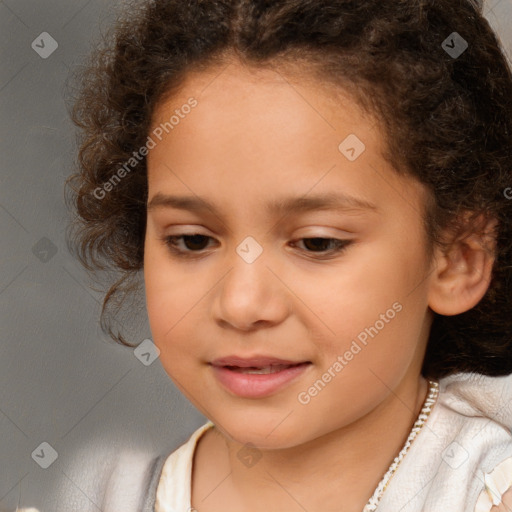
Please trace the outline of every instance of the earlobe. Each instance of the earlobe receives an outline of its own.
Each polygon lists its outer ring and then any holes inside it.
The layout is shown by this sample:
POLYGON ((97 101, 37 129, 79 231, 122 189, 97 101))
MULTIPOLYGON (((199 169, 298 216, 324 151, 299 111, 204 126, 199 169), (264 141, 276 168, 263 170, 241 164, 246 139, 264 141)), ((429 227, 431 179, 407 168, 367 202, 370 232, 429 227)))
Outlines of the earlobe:
MULTIPOLYGON (((485 296, 491 280, 496 242, 494 231, 498 222, 492 220, 479 230, 480 234, 474 232, 463 238, 454 241, 448 249, 436 248, 433 260, 433 271, 431 277, 429 293, 429 307, 436 313, 447 316, 457 315, 467 311, 474 307, 485 296)), ((482 219, 475 224, 481 226, 482 219)))

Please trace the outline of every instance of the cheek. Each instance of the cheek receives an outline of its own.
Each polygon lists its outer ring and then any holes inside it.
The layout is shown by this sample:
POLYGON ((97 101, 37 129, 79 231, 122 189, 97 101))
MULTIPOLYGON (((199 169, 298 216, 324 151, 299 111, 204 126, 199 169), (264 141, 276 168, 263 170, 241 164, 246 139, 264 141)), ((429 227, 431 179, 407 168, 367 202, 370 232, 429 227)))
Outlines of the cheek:
POLYGON ((310 282, 295 290, 305 303, 312 306, 316 318, 314 322, 319 331, 313 338, 322 359, 322 365, 327 368, 332 365, 338 356, 346 354, 350 361, 347 367, 355 379, 362 382, 368 378, 368 369, 373 369, 391 378, 393 372, 400 373, 400 368, 405 368, 414 356, 418 343, 421 339, 427 307, 427 293, 425 281, 425 257, 418 247, 419 241, 407 246, 386 243, 376 244, 360 250, 324 280, 312 286, 310 282))
POLYGON ((180 353, 181 342, 185 337, 184 329, 189 321, 189 317, 194 314, 194 308, 200 307, 200 299, 204 292, 198 285, 198 280, 191 279, 185 271, 176 269, 164 250, 156 245, 160 242, 148 241, 145 246, 144 267, 144 276, 147 312, 154 344, 160 349, 160 357, 162 364, 166 365, 166 361, 178 362, 181 358, 180 353))

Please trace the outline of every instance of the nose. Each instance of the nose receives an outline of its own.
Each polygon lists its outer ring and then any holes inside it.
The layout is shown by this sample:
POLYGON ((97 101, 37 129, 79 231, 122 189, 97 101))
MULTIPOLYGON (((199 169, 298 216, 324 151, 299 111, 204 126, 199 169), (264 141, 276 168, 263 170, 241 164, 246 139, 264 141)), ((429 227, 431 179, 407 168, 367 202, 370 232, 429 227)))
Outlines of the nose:
POLYGON ((290 313, 290 303, 287 288, 283 282, 267 264, 266 260, 262 256, 250 264, 237 255, 233 260, 233 265, 218 287, 213 306, 214 319, 223 327, 228 327, 242 331, 251 331, 266 326, 276 325, 283 321, 290 313))

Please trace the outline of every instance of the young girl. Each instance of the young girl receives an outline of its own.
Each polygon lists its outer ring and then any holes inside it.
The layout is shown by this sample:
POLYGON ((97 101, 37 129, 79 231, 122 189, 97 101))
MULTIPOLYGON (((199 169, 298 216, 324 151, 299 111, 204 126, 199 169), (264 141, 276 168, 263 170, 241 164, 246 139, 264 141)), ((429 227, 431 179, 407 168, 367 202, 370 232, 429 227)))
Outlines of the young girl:
MULTIPOLYGON (((175 512, 362 511, 482 512, 512 510, 512 314, 512 76, 501 46, 477 5, 470 0, 150 0, 130 4, 112 32, 114 38, 92 56, 72 117, 83 133, 77 172, 71 179, 79 229, 74 238, 80 260, 90 269, 110 267, 123 273, 106 295, 103 314, 116 296, 133 291, 129 280, 142 272, 153 341, 166 372, 188 399, 209 419, 183 446, 152 459, 132 455, 121 458, 106 487, 102 510, 175 512)), ((104 329, 119 343, 135 347, 103 322, 104 329)))

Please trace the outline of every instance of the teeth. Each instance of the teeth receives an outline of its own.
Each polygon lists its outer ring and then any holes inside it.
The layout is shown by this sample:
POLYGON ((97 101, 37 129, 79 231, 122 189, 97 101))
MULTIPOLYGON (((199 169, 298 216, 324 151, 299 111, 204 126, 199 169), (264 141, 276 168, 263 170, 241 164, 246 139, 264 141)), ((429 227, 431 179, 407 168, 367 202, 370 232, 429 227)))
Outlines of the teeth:
POLYGON ((292 366, 289 365, 273 365, 259 368, 253 367, 247 367, 243 368, 239 367, 228 367, 233 371, 241 373, 254 374, 265 374, 276 373, 292 366))

